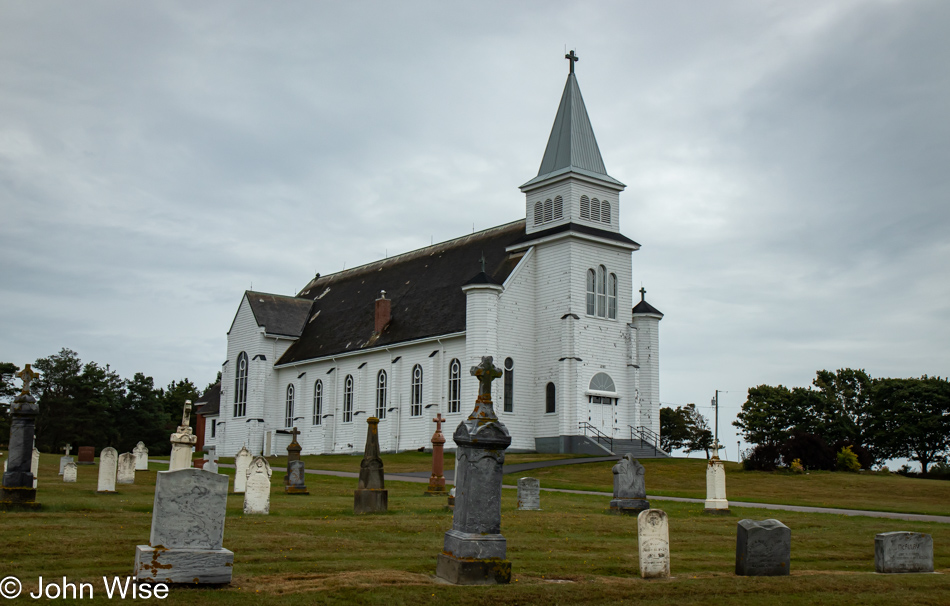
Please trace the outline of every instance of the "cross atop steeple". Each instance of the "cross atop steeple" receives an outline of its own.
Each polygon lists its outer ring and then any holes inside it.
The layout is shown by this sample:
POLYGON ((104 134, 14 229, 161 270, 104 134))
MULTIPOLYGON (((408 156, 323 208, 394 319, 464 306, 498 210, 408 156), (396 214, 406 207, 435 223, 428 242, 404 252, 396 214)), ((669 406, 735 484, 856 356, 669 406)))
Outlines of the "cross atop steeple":
POLYGON ((481 271, 484 272, 486 271, 486 262, 484 254, 484 252, 483 251, 480 260, 481 267, 481 271))
POLYGON ((641 295, 641 301, 645 301, 645 295, 646 291, 644 287, 642 285, 641 288, 639 291, 641 295))
POLYGON ((580 58, 576 55, 574 50, 572 50, 564 57, 570 61, 569 68, 569 73, 572 74, 574 73, 575 64, 580 58))

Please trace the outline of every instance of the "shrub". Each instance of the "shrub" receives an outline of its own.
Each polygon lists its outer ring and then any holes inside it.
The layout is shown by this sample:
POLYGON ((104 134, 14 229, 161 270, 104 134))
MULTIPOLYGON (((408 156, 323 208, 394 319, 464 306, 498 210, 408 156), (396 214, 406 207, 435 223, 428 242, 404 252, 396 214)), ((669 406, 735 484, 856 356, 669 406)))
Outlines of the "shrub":
POLYGON ((743 462, 743 466, 745 470, 767 471, 774 471, 778 466, 780 462, 780 454, 779 449, 776 445, 770 444, 759 444, 753 448, 743 462))
POLYGON ((858 472, 861 468, 857 455, 852 450, 852 446, 846 446, 839 451, 837 455, 837 467, 839 471, 858 472))
POLYGON ((830 471, 835 469, 836 461, 835 452, 822 437, 812 433, 798 432, 779 446, 783 461, 787 466, 791 466, 794 460, 798 460, 803 467, 814 470, 826 470, 830 471))
POLYGON ((800 459, 795 458, 790 464, 789 467, 792 472, 798 474, 805 474, 805 469, 802 464, 800 459))
POLYGON ((860 445, 854 443, 849 440, 837 441, 833 446, 833 452, 839 452, 846 447, 850 447, 851 451, 856 455, 861 469, 870 469, 874 461, 868 449, 860 445))

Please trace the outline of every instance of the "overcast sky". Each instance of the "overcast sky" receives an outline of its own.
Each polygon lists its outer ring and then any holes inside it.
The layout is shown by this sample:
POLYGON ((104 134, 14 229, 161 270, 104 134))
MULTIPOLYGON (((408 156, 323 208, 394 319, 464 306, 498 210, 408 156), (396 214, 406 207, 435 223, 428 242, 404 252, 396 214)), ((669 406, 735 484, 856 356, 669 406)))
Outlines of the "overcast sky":
POLYGON ((318 271, 325 274, 524 217, 524 198, 517 187, 536 175, 567 72, 564 47, 578 49, 578 78, 607 169, 629 187, 621 195, 621 230, 643 246, 634 256, 634 291, 644 284, 648 300, 661 311, 661 400, 668 405, 700 404, 705 412, 715 389, 722 389, 722 438, 734 460, 732 420, 750 386, 761 384, 809 385, 817 369, 864 368, 873 376, 950 375, 950 3, 942 1, 642 2, 317 3, 313 2, 4 2, 0 12, 0 360, 22 364, 70 347, 84 360, 110 365, 126 378, 142 370, 161 385, 186 376, 202 387, 213 379, 226 355, 226 333, 245 288, 292 295, 318 271))

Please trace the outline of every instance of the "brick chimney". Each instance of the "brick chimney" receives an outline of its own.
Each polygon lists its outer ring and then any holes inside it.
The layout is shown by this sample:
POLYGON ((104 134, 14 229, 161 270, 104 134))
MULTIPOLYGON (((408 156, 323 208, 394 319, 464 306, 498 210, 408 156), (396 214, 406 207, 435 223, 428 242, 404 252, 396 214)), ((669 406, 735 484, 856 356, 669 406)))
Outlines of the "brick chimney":
POLYGON ((379 335, 391 321, 391 300, 387 299, 384 289, 375 302, 375 313, 374 334, 379 335))

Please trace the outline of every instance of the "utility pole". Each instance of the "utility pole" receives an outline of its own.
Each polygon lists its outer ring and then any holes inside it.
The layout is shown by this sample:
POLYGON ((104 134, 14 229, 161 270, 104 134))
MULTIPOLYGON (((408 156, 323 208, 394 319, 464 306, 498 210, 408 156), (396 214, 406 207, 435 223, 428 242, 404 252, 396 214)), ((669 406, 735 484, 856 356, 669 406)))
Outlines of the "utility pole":
POLYGON ((715 410, 715 422, 714 427, 715 431, 714 436, 714 445, 717 450, 719 446, 718 437, 718 398, 719 392, 718 388, 715 392, 715 396, 712 400, 712 404, 715 410))

